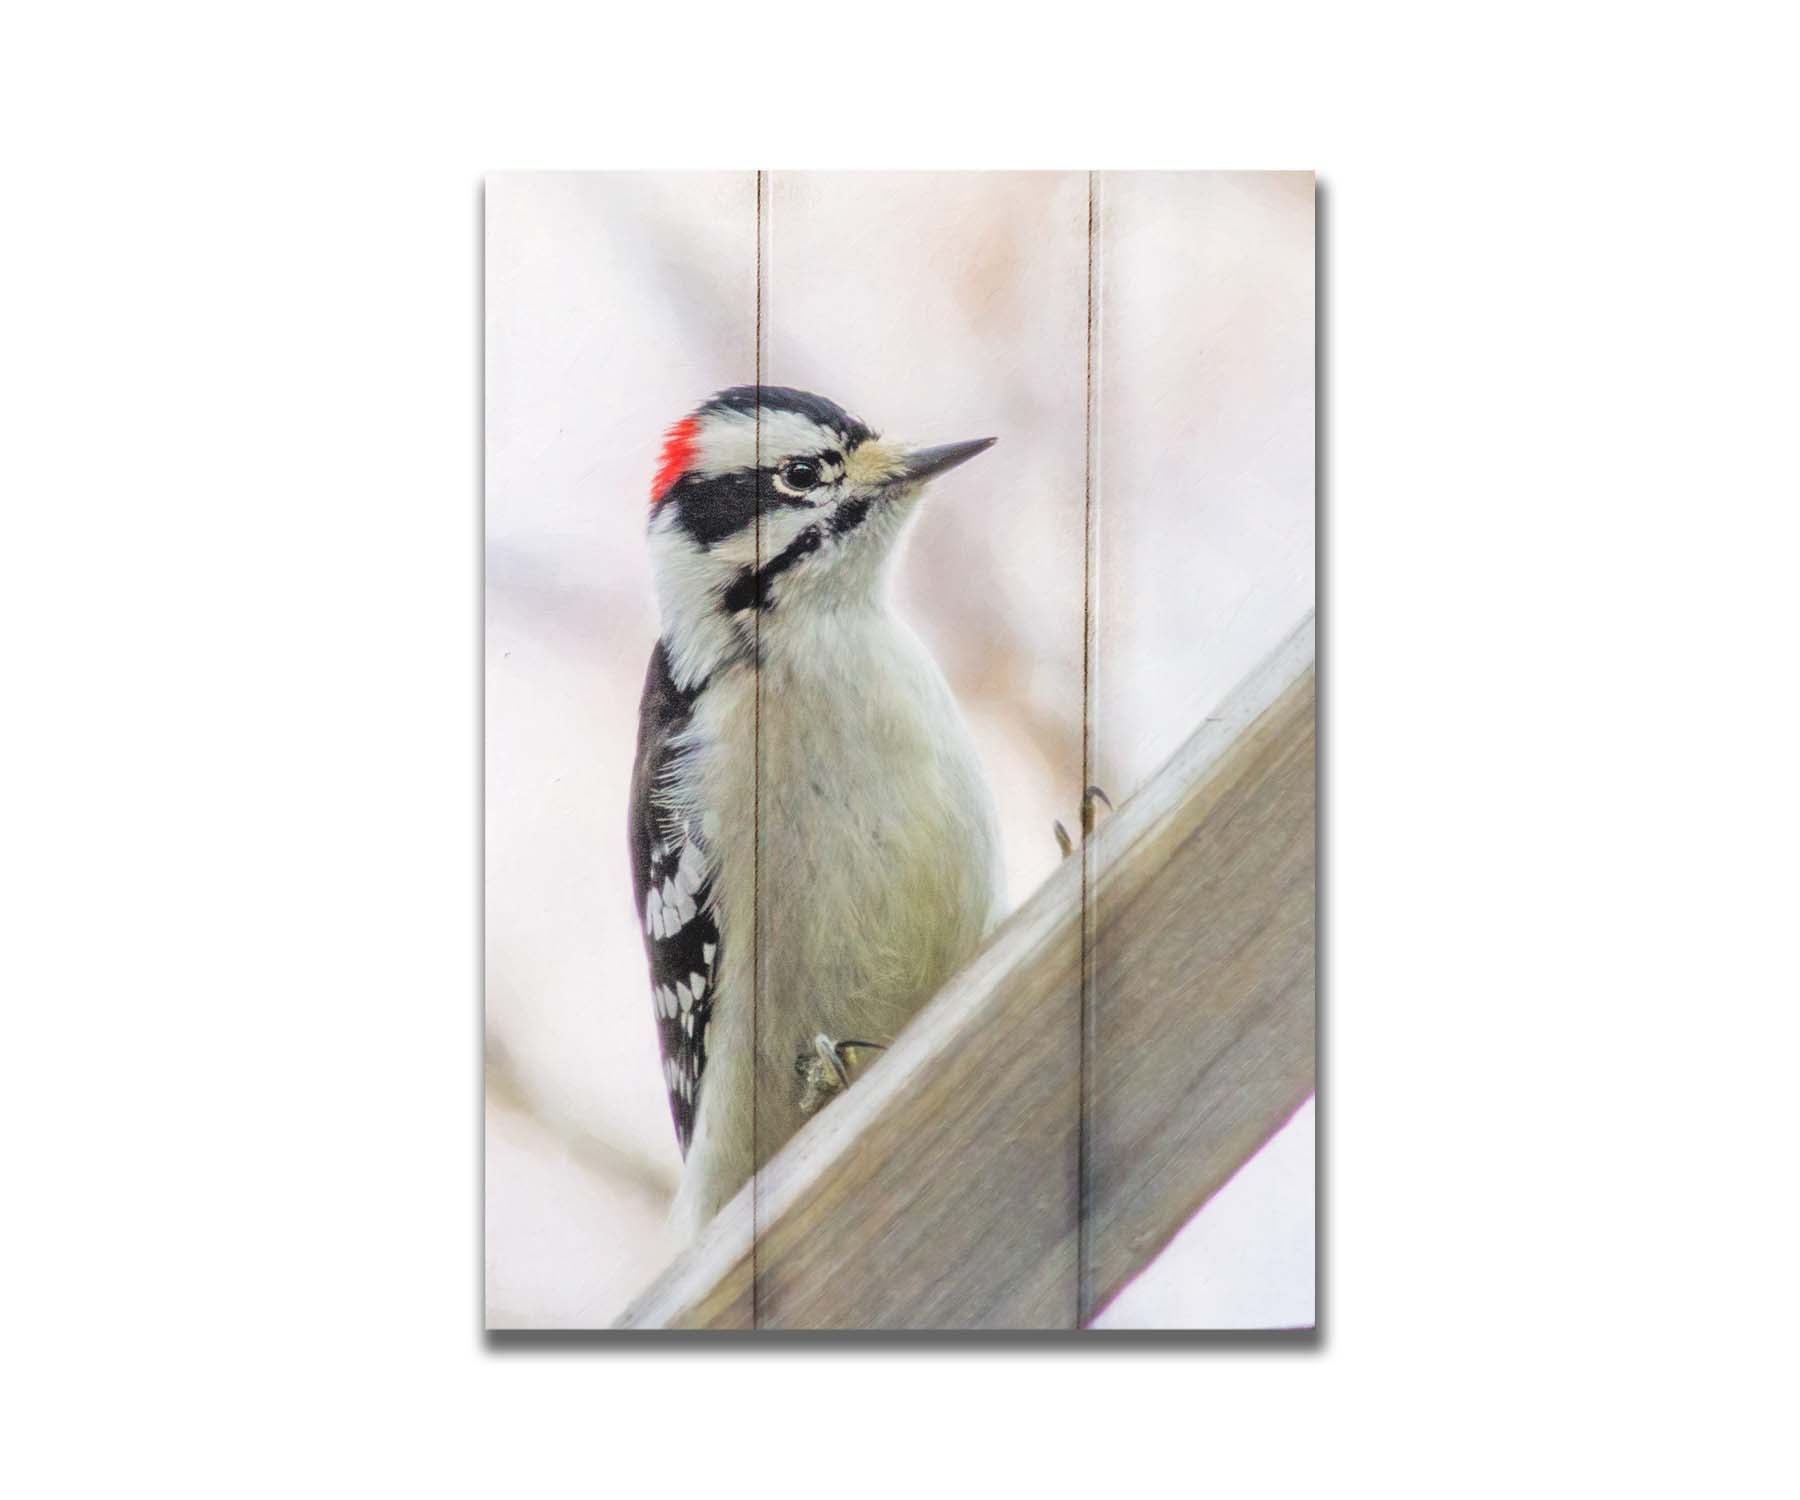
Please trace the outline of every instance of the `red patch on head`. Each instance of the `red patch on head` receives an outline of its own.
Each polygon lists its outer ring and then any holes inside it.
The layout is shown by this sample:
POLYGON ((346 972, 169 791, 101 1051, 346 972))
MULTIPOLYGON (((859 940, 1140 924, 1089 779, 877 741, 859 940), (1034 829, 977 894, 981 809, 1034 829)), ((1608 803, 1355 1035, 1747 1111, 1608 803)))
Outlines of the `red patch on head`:
POLYGON ((651 499, 653 510, 662 500, 668 491, 687 469, 695 454, 699 426, 695 417, 688 417, 672 426, 666 433, 658 469, 653 481, 651 499))

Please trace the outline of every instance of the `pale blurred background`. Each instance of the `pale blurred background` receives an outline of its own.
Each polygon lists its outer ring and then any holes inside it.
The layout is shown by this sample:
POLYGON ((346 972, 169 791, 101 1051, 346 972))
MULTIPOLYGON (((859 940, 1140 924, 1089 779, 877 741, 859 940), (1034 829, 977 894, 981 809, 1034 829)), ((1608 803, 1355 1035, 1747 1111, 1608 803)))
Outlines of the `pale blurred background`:
MULTIPOLYGON (((661 1221, 679 1174, 628 877, 623 830, 639 690, 657 625, 642 536, 661 431, 714 390, 755 378, 757 222, 755 174, 502 174, 487 181, 486 1287, 490 1327, 603 1327, 671 1254, 661 1221)), ((934 487, 900 568, 896 601, 943 665, 973 727, 1001 806, 1014 906, 1057 864, 1052 819, 1073 825, 1081 783, 1084 435, 1087 414, 1088 174, 770 174, 763 199, 764 380, 827 394, 887 434, 929 443, 997 433, 1000 446, 934 487)), ((1099 322, 1095 723, 1098 780, 1122 801, 1304 616, 1313 600, 1313 195, 1311 174, 1106 174, 1095 189, 1099 322)), ((1310 1103, 1104 1314, 1106 1326, 1292 1327, 1313 1321, 1313 1113, 1310 1103)))

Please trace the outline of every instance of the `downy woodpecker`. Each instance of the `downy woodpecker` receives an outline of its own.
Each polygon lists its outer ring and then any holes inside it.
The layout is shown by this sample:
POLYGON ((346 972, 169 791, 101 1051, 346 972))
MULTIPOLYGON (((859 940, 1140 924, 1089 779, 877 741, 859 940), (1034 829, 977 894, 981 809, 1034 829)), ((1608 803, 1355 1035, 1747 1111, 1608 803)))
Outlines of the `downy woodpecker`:
POLYGON ((689 1235, 698 1230, 839 1086, 899 1029, 974 951, 1000 914, 1002 879, 994 803, 958 707, 936 663, 886 603, 886 576, 926 481, 986 450, 993 438, 916 449, 886 441, 832 401, 794 389, 767 386, 726 389, 669 430, 652 488, 649 543, 662 625, 643 690, 628 835, 668 1094, 685 1166, 674 1218, 689 1235))

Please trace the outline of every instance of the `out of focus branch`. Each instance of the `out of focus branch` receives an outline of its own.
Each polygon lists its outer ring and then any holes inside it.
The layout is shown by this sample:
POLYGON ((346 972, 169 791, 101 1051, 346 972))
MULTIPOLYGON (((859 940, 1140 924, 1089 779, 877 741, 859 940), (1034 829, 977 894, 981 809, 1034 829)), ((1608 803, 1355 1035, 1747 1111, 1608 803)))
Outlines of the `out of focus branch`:
POLYGON ((652 1159, 600 1137, 549 1106, 526 1086, 504 1045, 490 1035, 484 1046, 484 1098, 487 1109, 513 1112, 526 1117, 551 1138, 572 1161, 610 1187, 642 1198, 659 1212, 665 1211, 675 1188, 668 1171, 652 1159))

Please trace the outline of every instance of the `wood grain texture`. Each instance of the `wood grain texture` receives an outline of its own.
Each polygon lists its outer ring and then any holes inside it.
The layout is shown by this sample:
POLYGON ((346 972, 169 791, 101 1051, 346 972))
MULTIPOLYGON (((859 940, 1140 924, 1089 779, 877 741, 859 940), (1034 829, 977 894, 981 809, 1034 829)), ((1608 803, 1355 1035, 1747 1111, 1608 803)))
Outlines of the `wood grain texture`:
MULTIPOLYGON (((1080 1079, 1081 861, 1066 861, 853 1089, 814 1120, 624 1314, 620 1327, 1068 1329, 1077 1325, 1080 1079)), ((1314 1058, 1314 644, 1310 618, 1095 836, 1090 850, 1096 1009, 1087 1194, 1095 1305, 1100 1307, 1280 1125, 1312 1089, 1314 1058)))
POLYGON ((1236 742, 1203 783, 1133 849, 1104 868, 1092 897, 1094 967, 1088 1111, 1089 1318, 1107 1303, 1309 1096, 1315 1082, 1316 856, 1315 825, 1315 678, 1310 669, 1236 742))

